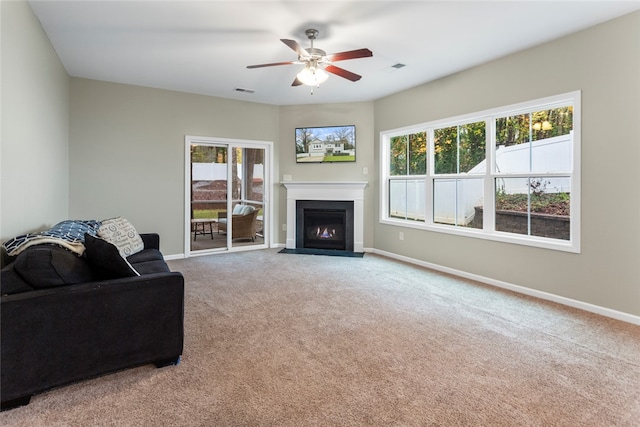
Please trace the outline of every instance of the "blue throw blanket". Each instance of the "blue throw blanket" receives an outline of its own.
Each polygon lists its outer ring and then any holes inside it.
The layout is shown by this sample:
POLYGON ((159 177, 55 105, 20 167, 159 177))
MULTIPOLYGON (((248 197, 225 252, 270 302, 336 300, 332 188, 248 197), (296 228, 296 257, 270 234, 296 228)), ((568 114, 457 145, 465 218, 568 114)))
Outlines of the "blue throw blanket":
POLYGON ((78 255, 82 255, 84 251, 84 234, 87 233, 93 236, 96 236, 101 223, 100 221, 92 220, 67 220, 59 223, 47 230, 36 233, 31 233, 13 238, 3 243, 4 248, 9 256, 13 256, 17 255, 28 247, 39 244, 56 244, 70 250, 78 255))

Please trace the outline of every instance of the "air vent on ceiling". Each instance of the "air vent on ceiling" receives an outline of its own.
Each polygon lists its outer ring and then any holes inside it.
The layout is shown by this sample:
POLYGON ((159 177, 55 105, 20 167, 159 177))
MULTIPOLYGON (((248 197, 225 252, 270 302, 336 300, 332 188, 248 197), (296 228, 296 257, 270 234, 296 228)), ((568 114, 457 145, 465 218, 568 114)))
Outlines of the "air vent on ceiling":
POLYGON ((237 92, 250 93, 250 94, 255 93, 255 90, 238 87, 237 87, 233 90, 237 92))
POLYGON ((406 65, 401 63, 397 63, 393 65, 392 64, 392 68, 400 69, 401 68, 405 67, 406 65))

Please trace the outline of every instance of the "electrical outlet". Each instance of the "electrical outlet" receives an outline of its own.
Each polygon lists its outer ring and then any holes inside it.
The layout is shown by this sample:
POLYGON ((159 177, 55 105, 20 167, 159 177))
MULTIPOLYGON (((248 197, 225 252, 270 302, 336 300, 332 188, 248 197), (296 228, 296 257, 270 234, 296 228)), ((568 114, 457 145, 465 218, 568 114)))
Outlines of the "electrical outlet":
POLYGON ((286 224, 282 224, 282 231, 287 231, 287 226, 286 224))
POLYGON ((399 240, 403 241, 404 239, 404 234, 401 230, 401 232, 399 232, 399 240))
POLYGON ((363 167, 363 174, 366 175, 368 174, 368 167, 363 167))

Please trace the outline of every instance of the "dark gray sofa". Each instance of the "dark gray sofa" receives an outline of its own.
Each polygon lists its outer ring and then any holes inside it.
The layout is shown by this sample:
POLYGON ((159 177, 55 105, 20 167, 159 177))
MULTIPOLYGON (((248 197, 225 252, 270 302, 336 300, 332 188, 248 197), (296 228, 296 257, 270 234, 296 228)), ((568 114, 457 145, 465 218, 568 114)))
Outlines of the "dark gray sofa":
POLYGON ((137 272, 128 274, 119 267, 109 264, 115 261, 105 254, 103 242, 87 241, 87 248, 82 258, 56 245, 39 245, 28 248, 1 271, 0 342, 1 349, 0 370, 1 377, 0 390, 2 410, 28 404, 32 395, 52 388, 124 369, 147 364, 154 364, 159 367, 178 363, 183 349, 184 280, 181 273, 170 271, 159 250, 159 236, 155 234, 141 234, 144 244, 144 250, 128 257, 127 261, 137 272))

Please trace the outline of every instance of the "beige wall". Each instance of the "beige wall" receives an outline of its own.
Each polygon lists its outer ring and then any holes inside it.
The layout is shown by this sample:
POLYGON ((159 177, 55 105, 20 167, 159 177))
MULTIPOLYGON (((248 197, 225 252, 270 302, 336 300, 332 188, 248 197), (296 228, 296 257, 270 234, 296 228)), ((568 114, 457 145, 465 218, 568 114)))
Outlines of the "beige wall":
MULTIPOLYGON (((376 139, 373 132, 373 102, 288 106, 280 107, 280 151, 278 159, 279 174, 276 179, 282 181, 284 175, 291 175, 293 181, 366 181, 370 184, 365 190, 364 248, 373 247, 373 224, 376 219, 377 210, 372 189, 376 179, 376 165, 374 161, 374 145, 376 139), (331 125, 356 125, 356 163, 335 163, 297 164, 295 153, 295 129, 301 127, 333 126, 331 125), (367 174, 363 173, 364 167, 368 170, 367 174)), ((286 190, 280 186, 278 211, 281 213, 275 226, 279 242, 284 244, 286 240, 286 232, 282 231, 282 225, 286 223, 286 190)))
MULTIPOLYGON (((640 13, 635 13, 570 36, 380 100, 375 103, 375 132, 576 90, 582 90, 582 253, 574 254, 424 231, 405 232, 405 241, 399 241, 398 232, 403 228, 379 224, 375 225, 375 248, 474 274, 640 316, 640 193, 637 188, 640 181, 640 144, 637 127, 640 110, 640 13)), ((376 145, 376 162, 380 152, 376 145)))
POLYGON ((3 241, 20 234, 45 229, 68 217, 68 139, 69 127, 68 98, 69 78, 28 3, 1 1, 0 5, 1 15, 1 40, 2 63, 1 68, 2 108, 0 168, 1 193, 0 237, 3 241))
MULTIPOLYGON (((183 253, 184 225, 184 136, 189 135, 274 141, 274 181, 272 190, 274 209, 274 242, 283 244, 286 236, 281 227, 286 221, 286 193, 280 182, 283 174, 291 174, 294 180, 338 180, 371 181, 375 175, 373 121, 373 102, 280 107, 85 79, 73 78, 71 82, 70 182, 70 213, 75 218, 105 218, 121 215, 129 219, 139 231, 155 231, 161 233, 162 251, 168 255, 183 253), (357 161, 349 164, 295 164, 295 127, 356 124, 357 161), (364 166, 370 171, 368 175, 363 174, 364 166)), ((366 199, 365 246, 372 246, 373 224, 375 209, 373 194, 367 189, 366 199)))
POLYGON ((185 158, 184 153, 185 135, 271 141, 278 143, 278 107, 268 105, 83 79, 73 78, 71 82, 70 181, 70 214, 75 218, 91 218, 102 219, 122 215, 134 224, 139 232, 158 232, 161 236, 161 250, 167 255, 184 253, 185 158))
POLYGON ((274 141, 275 166, 274 198, 276 242, 284 243, 285 194, 279 182, 286 173, 296 180, 368 180, 366 193, 365 246, 640 316, 640 226, 637 219, 640 203, 638 190, 640 150, 635 125, 640 114, 640 13, 635 13, 570 36, 374 102, 280 107, 74 78, 69 79, 26 2, 1 2, 2 22, 2 181, 0 233, 4 239, 29 231, 45 228, 64 218, 103 218, 119 215, 128 216, 141 232, 154 231, 161 233, 162 249, 168 255, 182 253, 184 221, 184 135, 197 135, 274 141), (379 131, 575 90, 582 90, 582 253, 574 254, 423 231, 410 230, 400 242, 397 235, 402 228, 378 224, 378 139, 379 131), (357 161, 352 164, 296 164, 294 154, 294 127, 355 123, 357 130, 357 161))

